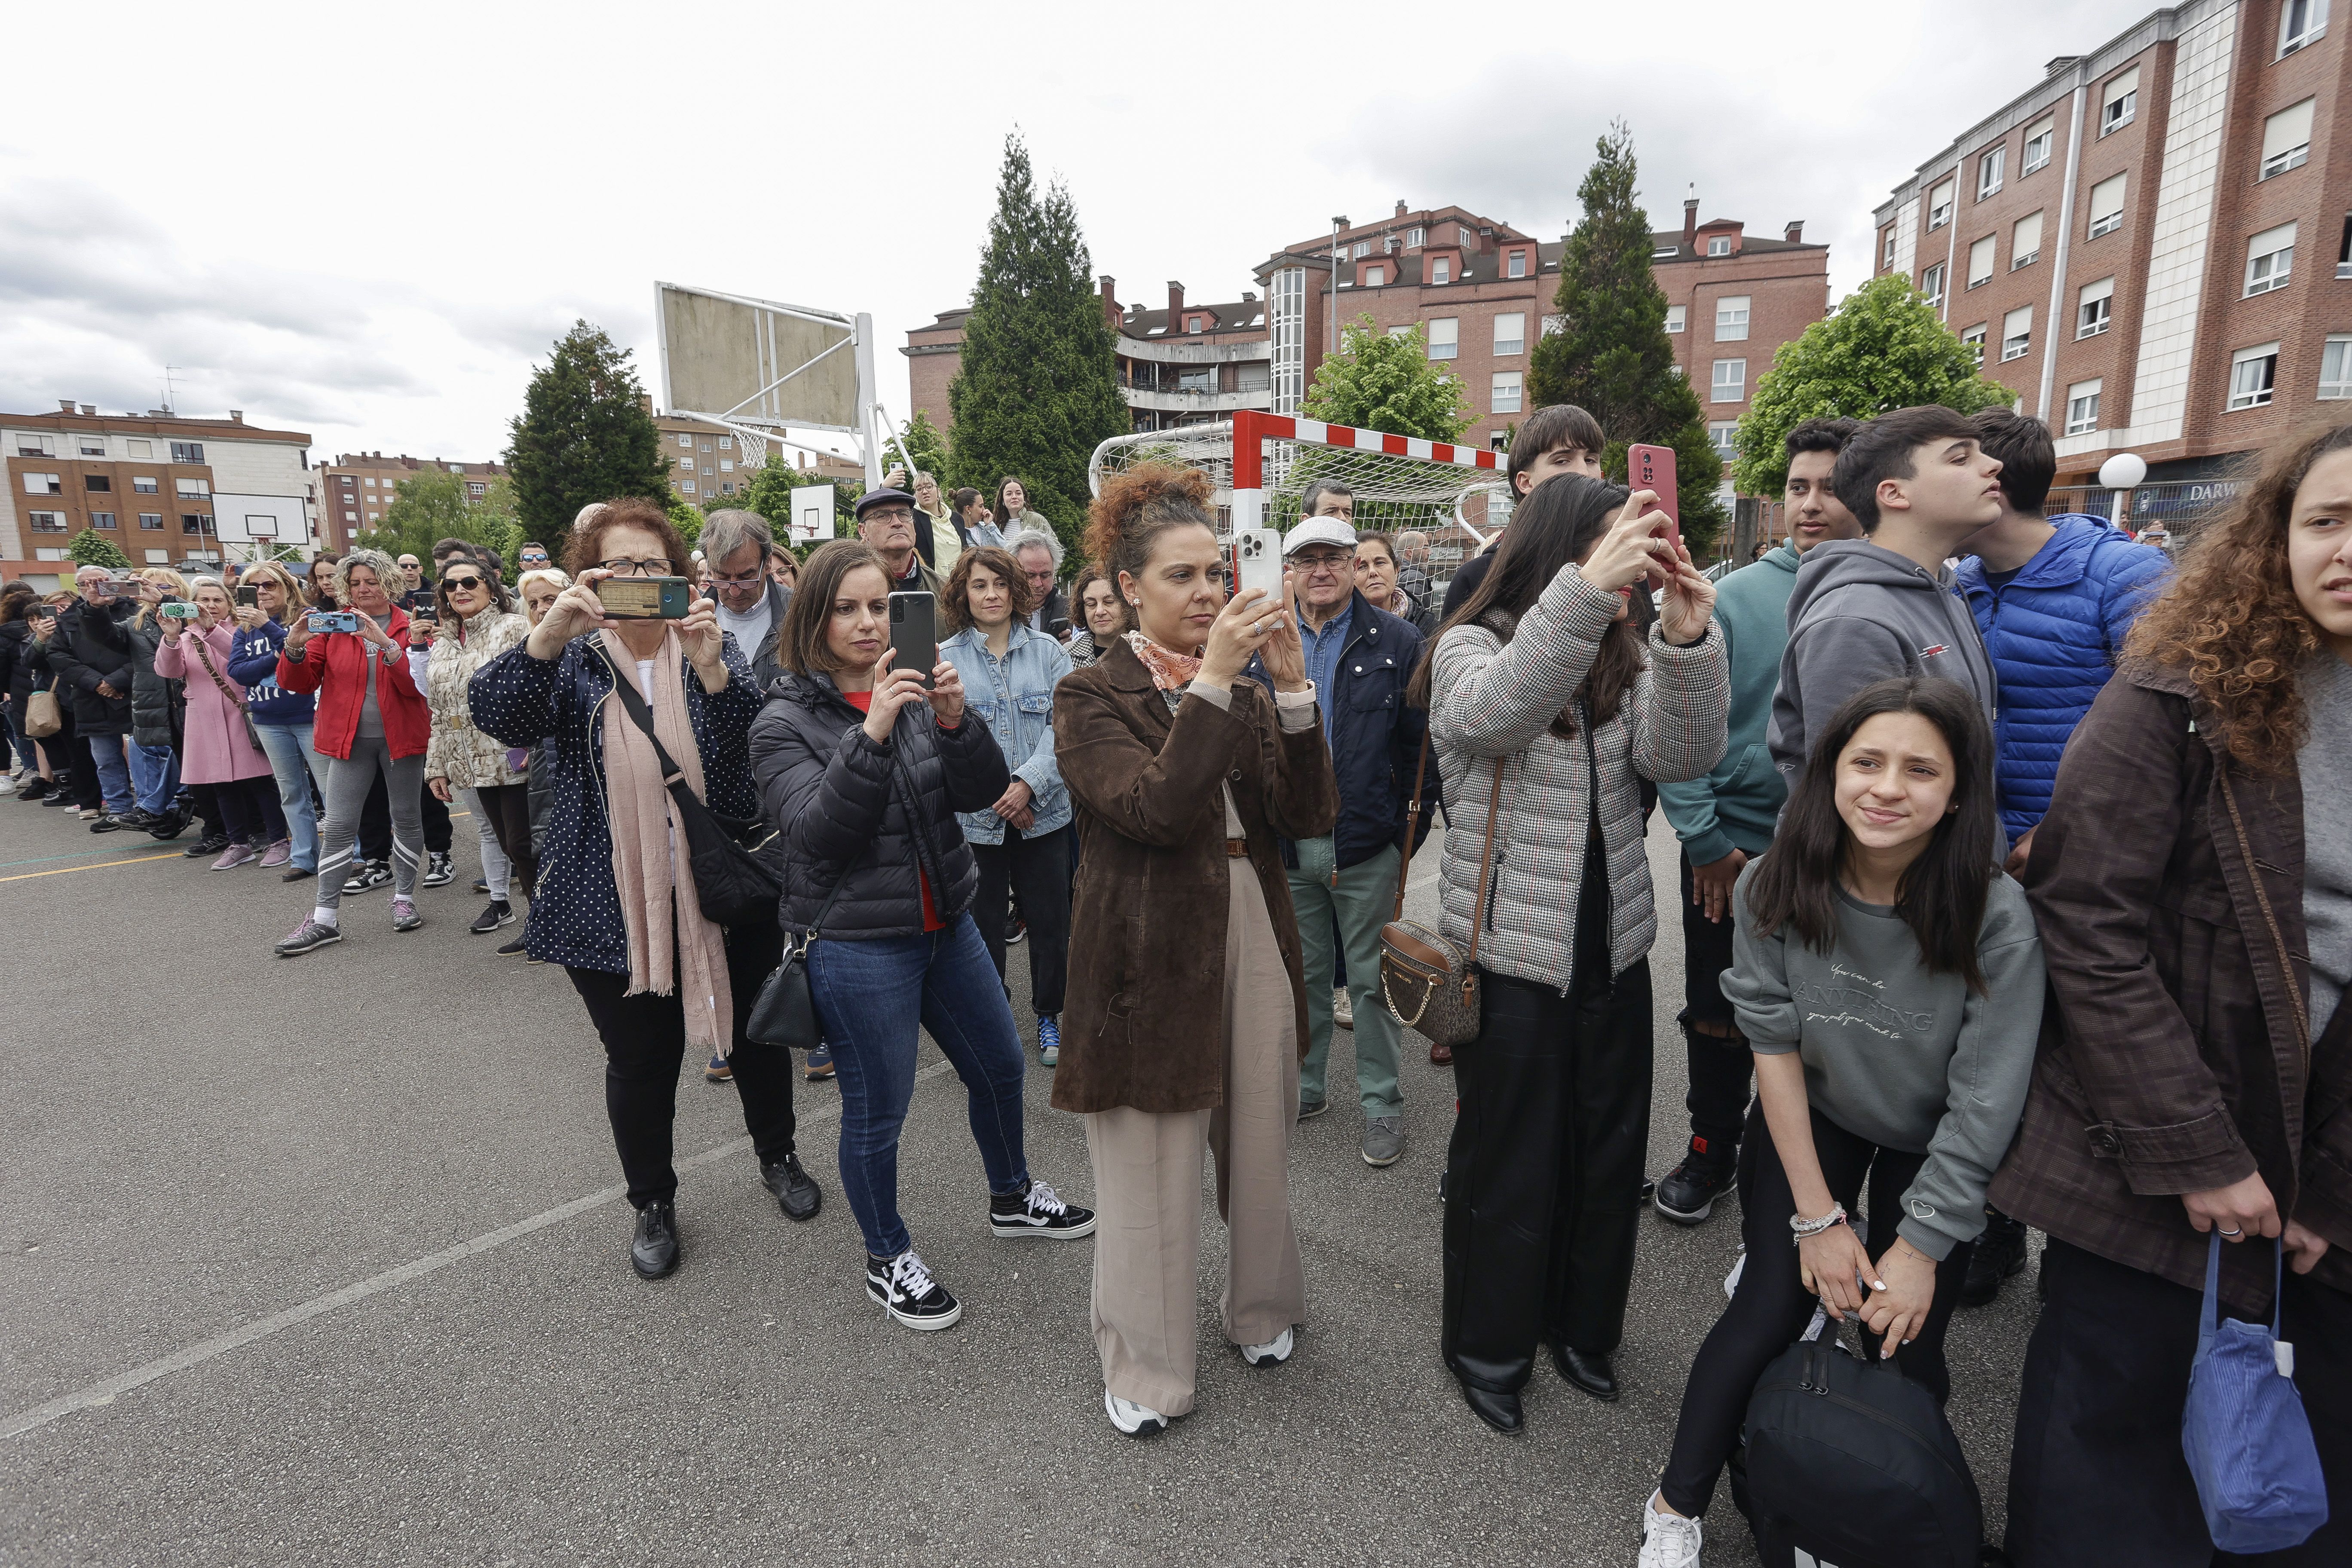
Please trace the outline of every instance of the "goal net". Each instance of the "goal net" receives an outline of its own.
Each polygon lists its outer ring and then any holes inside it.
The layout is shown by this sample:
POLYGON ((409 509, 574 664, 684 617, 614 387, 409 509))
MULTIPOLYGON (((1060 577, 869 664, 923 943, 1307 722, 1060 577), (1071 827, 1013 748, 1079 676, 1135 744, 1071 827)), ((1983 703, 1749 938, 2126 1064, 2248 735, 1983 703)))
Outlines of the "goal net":
POLYGON ((1352 493, 1355 526, 1390 532, 1420 531, 1430 543, 1432 563, 1441 576, 1475 550, 1508 519, 1504 456, 1491 451, 1244 410, 1225 421, 1114 437, 1099 445, 1089 462, 1089 489, 1098 494, 1106 478, 1153 460, 1202 469, 1211 480, 1220 534, 1255 523, 1284 531, 1300 520, 1305 494, 1318 481, 1337 483, 1352 493))

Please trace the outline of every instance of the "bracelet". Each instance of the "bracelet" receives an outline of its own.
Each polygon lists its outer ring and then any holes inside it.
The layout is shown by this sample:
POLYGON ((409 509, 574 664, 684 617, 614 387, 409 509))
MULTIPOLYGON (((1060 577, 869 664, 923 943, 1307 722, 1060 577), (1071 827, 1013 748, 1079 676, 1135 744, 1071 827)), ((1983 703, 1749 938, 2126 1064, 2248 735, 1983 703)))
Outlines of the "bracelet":
POLYGON ((1821 1235, 1832 1228, 1846 1222, 1848 1215, 1842 1204, 1836 1204, 1830 1214, 1816 1219, 1808 1219, 1792 1214, 1789 1222, 1796 1241, 1801 1242, 1805 1239, 1821 1235))

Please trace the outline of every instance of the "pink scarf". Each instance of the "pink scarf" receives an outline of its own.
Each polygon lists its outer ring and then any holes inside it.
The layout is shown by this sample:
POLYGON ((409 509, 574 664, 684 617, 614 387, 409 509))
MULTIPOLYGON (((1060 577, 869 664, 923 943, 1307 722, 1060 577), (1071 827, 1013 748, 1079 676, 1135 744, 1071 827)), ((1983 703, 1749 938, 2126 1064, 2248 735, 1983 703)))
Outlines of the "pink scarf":
MULTIPOLYGON (((652 742, 626 712, 616 691, 604 699, 599 712, 608 795, 613 873, 625 923, 629 957, 628 994, 670 994, 682 980, 686 1037, 689 1047, 726 1053, 732 1048, 732 1001, 722 932, 701 913, 683 833, 652 742)), ((671 633, 654 659, 648 706, 663 748, 678 763, 694 795, 705 797, 698 751, 686 710, 679 640, 671 633)), ((635 681, 636 657, 610 630, 598 634, 619 680, 635 681)))
POLYGON ((1129 645, 1151 675, 1156 688, 1164 692, 1183 690, 1199 673, 1202 661, 1200 656, 1177 653, 1154 642, 1139 631, 1130 631, 1125 634, 1129 645))

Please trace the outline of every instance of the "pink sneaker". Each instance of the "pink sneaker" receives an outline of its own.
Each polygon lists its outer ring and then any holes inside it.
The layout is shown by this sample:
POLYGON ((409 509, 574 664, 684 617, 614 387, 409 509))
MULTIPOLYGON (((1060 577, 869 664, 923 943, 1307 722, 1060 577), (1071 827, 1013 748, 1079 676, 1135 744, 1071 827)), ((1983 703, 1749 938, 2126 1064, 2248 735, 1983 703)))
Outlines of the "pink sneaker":
POLYGON ((249 845, 241 843, 233 843, 213 864, 209 869, 219 870, 232 868, 245 865, 257 858, 257 851, 249 845))
POLYGON ((291 850, 290 838, 277 840, 268 846, 259 861, 260 866, 267 868, 283 867, 290 861, 291 850))

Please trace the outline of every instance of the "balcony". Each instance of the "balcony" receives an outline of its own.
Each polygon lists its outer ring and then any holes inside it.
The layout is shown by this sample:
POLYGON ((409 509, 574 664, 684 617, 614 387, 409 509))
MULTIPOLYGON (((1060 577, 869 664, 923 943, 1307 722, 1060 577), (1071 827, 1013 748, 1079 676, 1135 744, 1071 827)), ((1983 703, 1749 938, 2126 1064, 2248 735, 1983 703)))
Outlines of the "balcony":
POLYGON ((1271 386, 1230 392, 1208 391, 1150 390, 1123 386, 1123 395, 1131 408, 1189 414, 1223 414, 1239 410, 1272 411, 1273 393, 1271 386))
POLYGON ((1157 363, 1194 365, 1256 361, 1271 362, 1271 338, 1263 334, 1243 341, 1212 342, 1202 336, 1188 334, 1150 338, 1137 336, 1121 330, 1116 336, 1115 353, 1123 357, 1157 363))

